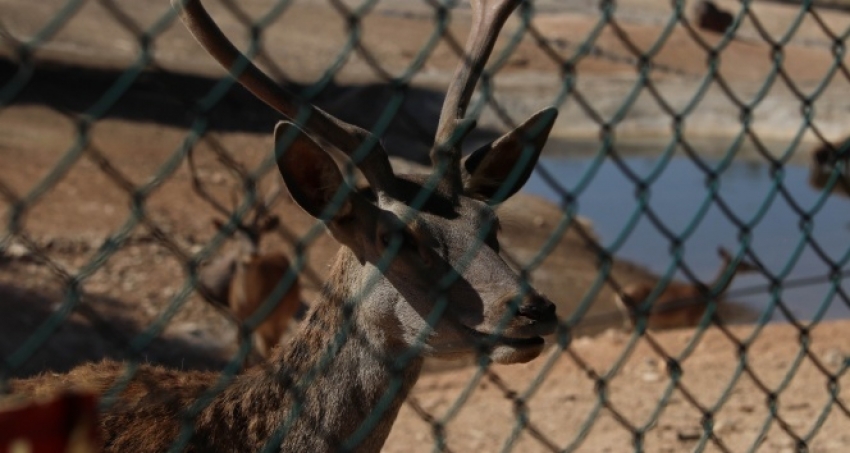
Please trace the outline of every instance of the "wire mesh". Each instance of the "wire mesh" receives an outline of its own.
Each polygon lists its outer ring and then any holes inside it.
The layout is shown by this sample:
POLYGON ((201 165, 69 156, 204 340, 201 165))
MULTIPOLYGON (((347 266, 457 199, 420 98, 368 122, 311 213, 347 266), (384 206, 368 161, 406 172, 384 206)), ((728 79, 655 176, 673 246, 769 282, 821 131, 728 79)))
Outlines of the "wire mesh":
MULTIPOLYGON (((835 306, 850 307, 843 283, 850 252, 845 243, 824 242, 818 234, 838 221, 829 209, 847 195, 847 142, 840 141, 843 85, 850 81, 844 50, 850 25, 841 4, 722 2, 714 17, 686 1, 636 3, 602 0, 597 3, 521 2, 483 74, 468 114, 483 127, 470 138, 481 143, 517 126, 524 110, 551 105, 563 111, 554 132, 559 146, 578 130, 589 149, 580 178, 568 181, 541 163, 534 174, 554 197, 548 211, 523 197, 518 214, 503 227, 501 255, 520 275, 522 294, 506 302, 511 308, 479 346, 482 351, 496 344, 531 287, 545 286, 574 294, 552 294, 561 322, 546 351, 522 377, 479 354, 443 388, 409 391, 405 371, 428 349, 429 332, 418 332, 413 348, 390 358, 367 350, 390 377, 361 422, 346 439, 320 425, 327 449, 354 450, 381 429, 400 394, 408 396, 400 417, 408 419, 392 435, 386 449, 401 449, 398 439, 414 439, 421 450, 586 451, 668 451, 845 450, 850 411, 840 388, 850 362, 827 320, 835 306), (620 193, 623 221, 614 234, 600 238, 580 216, 606 168, 616 171, 629 193, 620 193), (685 158, 704 182, 686 221, 673 225, 656 201, 677 161, 685 158), (687 257, 706 254, 697 241, 714 210, 731 231, 731 258, 712 282, 687 257), (724 180, 741 159, 769 170, 770 183, 760 200, 743 210, 724 189, 724 180), (663 246, 640 259, 660 275, 631 267, 624 258, 643 225, 650 227, 663 246), (749 324, 736 326, 723 317, 721 300, 762 295, 749 324), (790 211, 796 237, 759 239, 777 204, 790 211), (629 141, 659 131, 651 167, 637 171, 629 141), (466 414, 494 412, 487 398, 509 404, 503 424, 474 428, 466 414), (804 201, 789 180, 803 154, 815 193, 804 201), (787 324, 785 357, 770 351, 777 319, 787 324), (728 288, 741 262, 756 268, 747 286, 728 288), (700 132, 720 130, 722 152, 706 153, 700 132), (793 298, 816 285, 805 317, 796 312, 793 298), (814 389, 822 404, 794 399, 801 386, 814 389), (586 337, 613 328, 594 340, 608 355, 589 352, 586 337), (669 318, 685 331, 661 332, 656 323, 669 318), (759 241, 790 251, 780 261, 759 241), (724 350, 701 365, 709 344, 724 350), (796 152, 814 141, 818 146, 810 154, 796 152), (628 388, 637 372, 646 381, 628 388), (820 271, 798 271, 813 261, 820 271), (416 425, 423 433, 397 432, 416 425)), ((101 410, 110 411, 148 362, 219 372, 180 412, 183 423, 168 444, 171 451, 185 450, 200 436, 194 423, 232 386, 254 354, 253 337, 299 280, 314 298, 335 284, 327 265, 336 249, 321 223, 305 216, 288 197, 266 197, 266 188, 278 181, 277 160, 300 149, 299 128, 286 129, 269 145, 277 114, 250 96, 189 40, 173 9, 161 4, 92 0, 44 3, 42 10, 18 1, 3 3, 0 105, 5 171, 0 172, 0 193, 6 222, 0 237, 0 292, 6 313, 38 309, 1 339, 0 388, 9 393, 18 378, 106 357, 127 363, 101 399, 101 410), (240 320, 227 305, 233 288, 218 292, 205 285, 204 269, 223 256, 240 234, 253 235, 253 248, 269 242, 287 247, 290 264, 253 315, 240 320), (263 242, 256 222, 273 213, 281 220, 263 242), (99 38, 84 38, 93 25, 103 26, 99 38), (127 204, 125 216, 112 206, 127 204)), ((404 157, 426 163, 449 70, 462 55, 470 11, 458 2, 315 2, 222 0, 211 7, 229 35, 241 35, 244 53, 299 97, 365 129, 404 157), (404 23, 417 38, 399 44, 379 37, 404 23), (325 41, 304 33, 317 26, 325 41)), ((266 431, 262 451, 276 450, 308 418, 311 399, 347 346, 370 344, 351 308, 372 297, 407 245, 404 235, 393 235, 365 283, 342 298, 342 322, 306 370, 262 359, 257 368, 284 375, 291 410, 266 431)), ((455 309, 451 291, 500 228, 486 221, 436 284, 424 320, 433 327, 455 309)), ((407 225, 433 201, 439 170, 408 201, 400 222, 407 225)), ((380 142, 366 140, 343 166, 345 179, 359 193, 367 192, 354 169, 380 142)), ((535 150, 526 142, 523 158, 492 198, 507 199, 535 150)), ((319 217, 334 219, 352 192, 343 184, 319 217)), ((305 108, 292 122, 305 125, 311 112, 305 108)), ((227 72, 240 75, 248 61, 239 61, 227 72)), ((313 310, 300 322, 308 324, 320 318, 313 310)))

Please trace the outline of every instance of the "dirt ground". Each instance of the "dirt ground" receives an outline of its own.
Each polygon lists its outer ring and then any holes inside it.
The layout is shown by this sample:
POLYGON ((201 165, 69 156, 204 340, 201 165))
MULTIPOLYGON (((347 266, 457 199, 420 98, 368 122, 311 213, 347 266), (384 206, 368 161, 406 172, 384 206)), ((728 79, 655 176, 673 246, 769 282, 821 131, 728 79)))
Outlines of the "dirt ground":
MULTIPOLYGON (((212 220, 221 216, 193 190, 181 146, 193 125, 195 103, 222 73, 179 26, 168 27, 153 47, 157 67, 176 72, 180 78, 156 70, 144 75, 79 138, 77 118, 95 104, 139 50, 135 39, 104 6, 111 2, 88 2, 36 56, 40 64, 28 86, 0 111, 0 215, 6 222, 0 233, 0 305, 0 353, 16 367, 5 374, 24 376, 46 370, 63 371, 87 360, 137 358, 184 368, 217 368, 234 352, 235 331, 231 323, 187 287, 186 259, 205 250, 216 234, 212 220), (81 276, 82 301, 44 344, 27 342, 49 314, 62 313, 70 275, 81 276), (140 333, 150 333, 150 342, 129 353, 132 339, 140 333), (132 192, 144 186, 143 208, 134 212, 132 192), (108 247, 108 237, 127 238, 115 252, 108 247), (27 360, 20 353, 31 348, 38 352, 27 360)), ((796 451, 795 435, 805 439, 810 451, 846 451, 850 445, 850 418, 841 384, 846 384, 847 320, 813 325, 806 351, 801 350, 800 331, 790 325, 734 326, 727 333, 714 326, 701 336, 687 329, 642 337, 628 354, 629 336, 616 330, 621 324, 610 281, 597 286, 601 262, 593 246, 592 219, 582 219, 557 234, 565 216, 557 205, 523 194, 500 207, 504 228, 501 239, 506 255, 519 265, 532 262, 554 234, 554 246, 530 275, 535 286, 554 300, 564 321, 586 308, 565 351, 553 344, 549 356, 523 366, 495 367, 477 378, 475 366, 431 364, 418 384, 388 440, 385 451, 433 451, 435 430, 425 419, 441 420, 445 447, 451 451, 496 451, 512 444, 514 451, 550 451, 552 447, 617 452, 634 448, 633 427, 644 427, 644 451, 697 450, 707 422, 714 423, 706 451, 796 451), (677 361, 682 377, 672 388, 667 357, 676 357, 692 339, 694 348, 677 361), (749 344, 743 357, 731 336, 749 344), (526 426, 517 425, 517 413, 528 417, 526 426)), ((368 127, 375 123, 392 92, 369 62, 371 56, 394 75, 407 68, 435 26, 426 2, 382 1, 363 21, 364 52, 350 56, 319 103, 335 114, 368 127)), ((600 16, 590 3, 570 4, 542 1, 532 26, 560 57, 552 59, 531 37, 523 38, 495 81, 497 103, 517 118, 550 103, 560 90, 559 59, 572 53, 600 16)), ((211 131, 194 147, 202 179, 222 204, 231 205, 242 183, 212 152, 223 147, 245 169, 255 170, 268 155, 275 115, 237 90, 210 113, 211 131)), ((269 61, 284 61, 282 78, 299 83, 314 82, 334 59, 347 34, 344 20, 323 1, 295 2, 265 36, 269 61)), ((384 137, 396 154, 422 161, 423 141, 410 134, 431 134, 442 91, 457 58, 443 39, 417 73, 404 110, 384 137)), ((635 79, 634 58, 614 27, 606 26, 595 43, 598 48, 575 67, 579 89, 603 117, 616 110, 635 79)), ((838 32, 850 25, 850 16, 836 11, 806 16, 785 47, 783 64, 789 79, 803 87, 816 86, 834 61, 829 39, 817 19, 838 32)), ((689 31, 677 26, 653 59, 662 68, 650 78, 675 105, 689 99, 705 70, 705 53, 689 31)), ((752 94, 771 69, 770 48, 749 18, 723 52, 719 72, 733 89, 752 94)), ((619 2, 616 19, 634 43, 646 50, 663 31, 670 5, 660 0, 619 2)), ((692 134, 726 136, 740 126, 733 105, 714 83, 687 123, 692 134)), ((792 89, 779 83, 756 109, 754 128, 776 139, 799 121, 799 105, 792 89)), ((0 0, 0 19, 14 37, 30 36, 58 10, 59 1, 0 0)), ((644 91, 618 129, 618 136, 640 137, 651 131, 669 134, 670 116, 644 91)), ((315 224, 284 195, 274 207, 284 226, 264 246, 293 254, 293 243, 315 224)), ((303 298, 309 303, 320 287, 337 245, 321 234, 306 249, 303 298)), ((816 124, 831 138, 837 137, 848 80, 839 75, 819 99, 816 124)), ((595 137, 600 128, 576 102, 566 102, 553 135, 560 139, 595 137)), ((795 21, 794 6, 758 3, 752 7, 763 20, 764 32, 778 36, 795 21)), ((116 2, 142 29, 154 23, 166 3, 116 2)), ((610 280, 619 284, 656 279, 638 264, 614 260, 610 280)), ((505 129, 494 108, 483 111, 481 139, 505 129)), ((225 29, 238 36, 239 22, 219 5, 212 4, 225 29)), ((722 319, 740 323, 754 317, 730 302, 722 319)), ((461 9, 449 29, 462 38, 469 12, 461 9)), ((277 175, 269 170, 260 182, 263 193, 277 185, 277 175)), ((18 68, 11 56, 0 79, 6 84, 18 68)), ((269 2, 243 2, 250 14, 258 15, 269 2)), ((717 36, 698 33, 700 39, 717 44, 717 36)), ((14 55, 7 44, 2 55, 14 55)))
POLYGON ((652 334, 653 348, 647 338, 639 339, 633 350, 628 347, 631 337, 613 330, 598 337, 575 340, 565 352, 553 347, 549 356, 526 365, 493 367, 481 377, 474 368, 422 376, 411 398, 416 404, 405 405, 384 450, 393 452, 432 451, 436 443, 433 426, 424 421, 418 410, 445 426, 442 439, 449 451, 503 451, 507 445, 519 452, 544 452, 566 449, 587 452, 621 452, 635 449, 635 432, 643 430, 642 449, 648 452, 715 451, 814 452, 844 452, 850 444, 847 394, 839 390, 847 385, 847 321, 824 323, 812 329, 805 347, 800 344, 800 331, 788 325, 769 325, 751 339, 757 328, 737 325, 726 332, 714 328, 699 336, 688 330, 652 334), (682 370, 674 382, 668 369, 682 370), (677 358, 675 367, 667 367, 668 357, 677 358), (797 445, 802 438, 807 449, 797 445), (693 350, 683 353, 692 343, 693 350))

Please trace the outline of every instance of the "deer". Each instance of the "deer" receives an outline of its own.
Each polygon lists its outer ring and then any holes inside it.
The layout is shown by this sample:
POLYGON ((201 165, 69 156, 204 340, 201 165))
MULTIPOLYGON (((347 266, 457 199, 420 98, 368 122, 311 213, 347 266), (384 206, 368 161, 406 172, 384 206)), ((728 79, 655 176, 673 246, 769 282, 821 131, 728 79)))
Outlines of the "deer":
POLYGON ((735 261, 734 257, 723 247, 719 247, 717 252, 721 259, 720 266, 715 277, 708 286, 700 282, 693 284, 671 282, 655 297, 651 307, 644 307, 645 302, 655 289, 656 284, 638 283, 627 285, 614 295, 614 302, 623 315, 625 330, 630 330, 637 325, 640 317, 646 317, 646 328, 654 330, 671 329, 696 326, 704 315, 710 295, 714 294, 714 299, 720 301, 737 275, 743 273, 757 271, 759 266, 744 260, 735 261), (731 273, 727 278, 728 269, 734 264, 731 273))
POLYGON ((850 197, 850 169, 848 165, 849 160, 847 148, 850 144, 850 136, 837 143, 832 143, 825 140, 822 145, 810 149, 809 178, 809 185, 816 190, 824 190, 832 178, 833 173, 837 168, 838 174, 836 181, 832 187, 830 192, 846 197, 850 197))
POLYGON ((558 115, 554 107, 546 107, 498 138, 462 157, 462 141, 476 121, 465 117, 471 97, 503 24, 522 0, 471 0, 472 24, 460 63, 449 84, 430 154, 432 171, 424 174, 395 174, 385 149, 371 132, 340 120, 301 100, 260 71, 229 41, 198 0, 172 0, 181 19, 200 44, 223 67, 233 71, 238 82, 285 117, 274 129, 276 166, 293 201, 312 217, 340 244, 321 293, 296 332, 275 349, 266 364, 235 374, 167 369, 153 364, 125 364, 110 361, 81 365, 65 375, 46 374, 7 383, 12 394, 36 396, 69 387, 84 387, 109 396, 100 418, 106 452, 161 452, 171 448, 194 452, 256 451, 268 445, 277 451, 337 451, 380 452, 404 400, 419 377, 425 357, 449 360, 473 356, 483 363, 522 364, 542 355, 547 337, 557 333, 560 324, 554 303, 537 291, 501 258, 495 205, 513 195, 526 183, 558 115), (354 190, 329 154, 331 146, 342 152, 368 181, 368 189, 354 190))
MULTIPOLYGON (((207 301, 229 310, 237 322, 244 324, 268 303, 274 304, 266 316, 251 332, 255 354, 245 364, 250 365, 269 358, 273 347, 277 345, 289 328, 292 320, 305 311, 305 306, 302 302, 299 281, 286 254, 278 252, 263 252, 261 246, 262 237, 276 230, 280 222, 279 217, 270 213, 270 208, 280 191, 270 191, 261 203, 255 203, 247 214, 245 221, 236 220, 234 235, 238 244, 200 270, 198 277, 198 290, 207 301)), ((214 219, 213 224, 217 230, 227 230, 227 225, 221 219, 214 219)), ((198 183, 193 161, 189 158, 193 179, 198 183)), ((230 211, 218 204, 213 205, 227 215, 230 211)))

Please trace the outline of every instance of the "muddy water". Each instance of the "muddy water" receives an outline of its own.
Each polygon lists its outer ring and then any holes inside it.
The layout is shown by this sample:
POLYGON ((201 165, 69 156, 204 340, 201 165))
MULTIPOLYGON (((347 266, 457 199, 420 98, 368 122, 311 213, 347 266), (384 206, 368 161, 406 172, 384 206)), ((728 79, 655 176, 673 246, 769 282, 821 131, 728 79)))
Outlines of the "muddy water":
MULTIPOLYGON (((524 190, 561 203, 563 190, 573 193, 577 212, 591 220, 603 244, 618 256, 644 265, 660 275, 669 272, 679 279, 685 278, 681 268, 675 264, 671 248, 673 241, 664 233, 681 237, 681 262, 702 280, 711 280, 716 273, 720 261, 715 250, 722 245, 735 252, 747 241, 766 270, 779 283, 771 293, 770 278, 763 275, 743 275, 733 283, 728 298, 754 309, 766 319, 782 321, 787 316, 774 301, 780 301, 795 318, 804 319, 850 317, 850 303, 836 293, 843 283, 836 279, 837 288, 830 281, 831 260, 847 274, 850 269, 850 200, 835 196, 827 197, 807 184, 807 168, 788 165, 778 174, 773 174, 767 165, 752 162, 734 161, 723 169, 715 186, 716 200, 712 198, 706 173, 685 156, 662 161, 657 157, 628 157, 619 166, 612 159, 572 158, 550 154, 540 159, 544 171, 536 171, 524 190), (630 171, 635 178, 646 179, 648 188, 642 196, 637 191, 638 183, 627 175, 630 171), (750 226, 751 235, 747 236, 738 224, 750 226), (808 212, 812 221, 804 221, 808 212), (546 180, 545 171, 553 180, 546 180)), ((706 162, 711 168, 717 168, 719 160, 706 162)))

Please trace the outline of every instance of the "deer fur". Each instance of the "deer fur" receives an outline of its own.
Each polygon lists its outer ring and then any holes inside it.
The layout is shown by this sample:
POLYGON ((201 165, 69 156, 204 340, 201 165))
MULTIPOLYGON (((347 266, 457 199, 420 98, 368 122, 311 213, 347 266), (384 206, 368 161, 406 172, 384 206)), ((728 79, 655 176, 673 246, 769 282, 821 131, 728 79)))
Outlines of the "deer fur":
MULTIPOLYGON (((87 388, 101 394, 115 387, 101 419, 106 452, 163 452, 175 445, 189 452, 257 451, 270 442, 274 450, 318 452, 340 451, 379 452, 404 400, 417 379, 425 356, 447 359, 478 355, 503 364, 527 362, 542 354, 545 335, 553 334, 558 324, 554 305, 515 273, 499 255, 498 219, 492 206, 519 191, 535 163, 557 115, 554 109, 542 110, 498 140, 463 159, 459 156, 468 99, 504 21, 520 0, 472 0, 474 24, 456 79, 451 82, 444 112, 432 156, 437 156, 432 175, 394 175, 385 151, 369 132, 339 120, 300 101, 249 64, 236 80, 287 118, 308 118, 299 124, 283 120, 275 129, 276 164, 292 199, 307 213, 321 220, 332 237, 341 244, 323 291, 297 332, 273 353, 267 365, 252 368, 221 383, 219 374, 171 370, 149 365, 128 366, 113 362, 84 365, 64 375, 47 374, 8 383, 13 394, 37 396, 64 388, 87 388), (332 158, 315 137, 320 137, 354 160, 370 184, 368 191, 350 189, 332 158), (357 154, 362 146, 371 146, 365 156, 357 154), (502 186, 494 195, 493 180, 502 186), (178 437, 183 428, 191 435, 178 437), (131 380, 121 380, 130 371, 131 380)), ((184 22, 204 48, 227 69, 241 57, 196 0, 174 1, 184 22)))
POLYGON ((689 284, 678 282, 670 282, 654 300, 648 314, 640 314, 642 306, 655 289, 655 284, 637 283, 625 286, 614 298, 615 304, 623 315, 625 328, 629 330, 635 326, 640 316, 648 316, 646 328, 656 330, 671 329, 698 325, 704 314, 707 307, 710 289, 716 292, 716 300, 720 301, 736 276, 740 273, 750 272, 758 270, 757 266, 743 260, 738 261, 729 277, 724 279, 728 269, 734 260, 730 253, 723 248, 719 248, 718 253, 721 258, 721 263, 715 277, 708 286, 701 284, 689 284))

